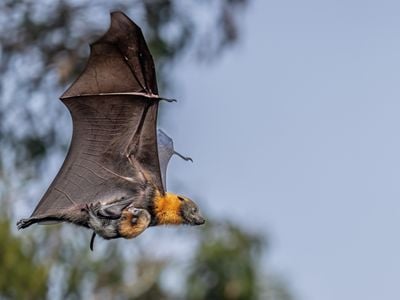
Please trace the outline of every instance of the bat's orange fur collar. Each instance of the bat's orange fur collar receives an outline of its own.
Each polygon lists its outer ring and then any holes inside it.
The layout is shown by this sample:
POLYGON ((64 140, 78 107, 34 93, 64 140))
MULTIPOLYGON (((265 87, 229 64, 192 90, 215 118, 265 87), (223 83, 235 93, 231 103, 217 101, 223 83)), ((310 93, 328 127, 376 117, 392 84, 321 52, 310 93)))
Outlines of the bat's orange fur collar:
POLYGON ((154 211, 156 218, 157 225, 169 224, 173 224, 177 225, 183 223, 183 219, 181 215, 181 208, 182 202, 178 198, 178 196, 172 193, 166 193, 162 196, 158 192, 154 200, 154 211))

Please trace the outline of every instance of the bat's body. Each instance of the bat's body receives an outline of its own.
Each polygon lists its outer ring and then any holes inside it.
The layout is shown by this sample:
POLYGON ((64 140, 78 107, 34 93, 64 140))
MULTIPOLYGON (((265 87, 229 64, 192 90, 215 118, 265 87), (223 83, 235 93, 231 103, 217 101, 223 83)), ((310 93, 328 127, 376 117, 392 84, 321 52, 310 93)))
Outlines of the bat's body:
POLYGON ((165 100, 158 96, 154 64, 140 28, 121 12, 112 13, 111 26, 107 33, 91 46, 91 54, 85 70, 66 92, 60 97, 71 113, 73 121, 73 137, 68 154, 58 174, 29 219, 22 219, 18 224, 18 228, 25 228, 34 223, 55 222, 69 222, 89 228, 106 239, 121 237, 132 238, 144 231, 147 227, 162 224, 203 224, 204 220, 198 212, 196 204, 191 199, 165 192, 165 175, 168 162, 174 151, 168 136, 162 138, 170 143, 157 142, 156 125, 159 100, 165 100))

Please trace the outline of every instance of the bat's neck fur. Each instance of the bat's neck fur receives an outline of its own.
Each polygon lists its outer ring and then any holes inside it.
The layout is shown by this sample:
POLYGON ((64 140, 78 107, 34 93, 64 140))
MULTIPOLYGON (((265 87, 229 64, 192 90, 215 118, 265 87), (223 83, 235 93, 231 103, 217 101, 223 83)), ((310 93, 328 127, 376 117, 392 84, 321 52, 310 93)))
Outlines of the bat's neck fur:
POLYGON ((154 199, 154 214, 156 218, 156 224, 159 225, 176 224, 174 225, 183 224, 183 219, 181 215, 181 201, 176 194, 170 193, 166 193, 163 195, 157 193, 154 199))

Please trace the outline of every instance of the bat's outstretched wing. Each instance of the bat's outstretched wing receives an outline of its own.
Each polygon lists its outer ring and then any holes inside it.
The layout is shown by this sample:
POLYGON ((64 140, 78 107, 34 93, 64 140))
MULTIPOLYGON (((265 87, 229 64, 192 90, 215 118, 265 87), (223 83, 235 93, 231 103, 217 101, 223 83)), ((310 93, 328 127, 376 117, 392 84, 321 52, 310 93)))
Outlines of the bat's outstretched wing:
POLYGON ((58 214, 73 207, 78 207, 93 202, 111 199, 131 197, 141 193, 144 185, 151 184, 164 194, 160 171, 156 135, 156 127, 158 104, 159 100, 153 59, 147 46, 140 28, 121 12, 113 12, 111 16, 111 24, 107 33, 91 45, 91 54, 85 70, 66 92, 60 97, 71 113, 73 121, 73 136, 68 154, 61 169, 32 214, 31 218, 39 219, 58 214))
POLYGON ((183 159, 187 161, 189 161, 189 160, 193 162, 192 158, 183 156, 183 155, 174 150, 173 140, 162 130, 160 129, 159 128, 157 132, 158 148, 159 161, 160 165, 161 173, 164 190, 166 190, 166 176, 167 168, 169 161, 174 154, 175 154, 183 159))

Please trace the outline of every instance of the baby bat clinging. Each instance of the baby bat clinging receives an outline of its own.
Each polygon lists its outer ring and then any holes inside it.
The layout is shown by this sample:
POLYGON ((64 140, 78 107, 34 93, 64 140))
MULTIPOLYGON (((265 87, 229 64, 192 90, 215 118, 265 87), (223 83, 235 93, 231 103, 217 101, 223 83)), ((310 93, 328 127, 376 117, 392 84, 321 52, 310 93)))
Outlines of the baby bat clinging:
POLYGON ((29 219, 21 219, 17 224, 19 229, 27 227, 34 223, 69 222, 92 229, 97 234, 107 239, 122 237, 127 238, 136 237, 149 226, 165 224, 180 224, 199 225, 205 222, 193 200, 165 191, 165 178, 168 161, 174 153, 186 160, 190 159, 174 151, 172 141, 164 132, 159 131, 158 143, 156 129, 158 105, 160 100, 170 100, 159 97, 156 80, 154 63, 140 28, 121 12, 113 12, 111 16, 111 24, 107 33, 91 45, 91 53, 85 70, 64 94, 60 98, 70 111, 73 121, 73 136, 67 156, 59 172, 29 219))

